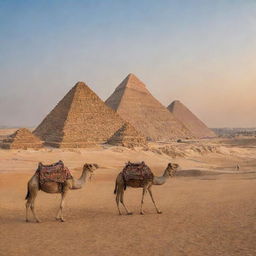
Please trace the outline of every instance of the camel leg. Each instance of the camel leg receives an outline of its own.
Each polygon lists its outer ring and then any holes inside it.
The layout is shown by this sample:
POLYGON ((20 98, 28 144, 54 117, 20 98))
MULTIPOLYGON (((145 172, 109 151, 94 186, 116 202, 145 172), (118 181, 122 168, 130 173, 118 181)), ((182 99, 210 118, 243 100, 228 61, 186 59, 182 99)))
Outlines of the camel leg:
POLYGON ((142 197, 141 201, 141 205, 140 214, 143 215, 144 215, 143 207, 144 199, 144 198, 146 191, 147 188, 145 187, 143 187, 142 197))
POLYGON ((63 216, 64 200, 67 194, 67 190, 65 191, 61 194, 61 201, 59 210, 56 217, 57 220, 61 220, 63 222, 65 221, 63 217, 63 216))
POLYGON ((26 209, 26 220, 28 223, 28 214, 29 206, 31 210, 36 221, 36 222, 40 223, 41 222, 39 218, 37 217, 35 209, 35 201, 38 191, 37 189, 33 189, 35 190, 30 190, 30 195, 28 199, 27 198, 26 209))
POLYGON ((148 187, 148 190, 153 203, 158 214, 161 214, 162 213, 158 208, 156 205, 155 201, 154 200, 152 192, 151 187, 148 187))
POLYGON ((31 204, 31 196, 27 199, 26 206, 26 222, 29 222, 29 211, 31 204))
POLYGON ((126 211, 127 215, 132 215, 132 211, 131 213, 126 207, 124 203, 124 189, 122 189, 120 197, 120 200, 126 211))
POLYGON ((119 207, 120 195, 120 189, 118 186, 116 193, 116 202, 119 214, 119 215, 123 215, 122 214, 119 207))

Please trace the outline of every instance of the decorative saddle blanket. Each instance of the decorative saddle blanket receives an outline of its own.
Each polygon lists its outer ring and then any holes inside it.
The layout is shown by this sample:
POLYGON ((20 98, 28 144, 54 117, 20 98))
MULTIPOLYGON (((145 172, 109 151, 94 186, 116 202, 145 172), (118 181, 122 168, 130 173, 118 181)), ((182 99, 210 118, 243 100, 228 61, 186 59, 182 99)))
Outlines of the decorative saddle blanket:
POLYGON ((132 181, 137 183, 139 185, 137 186, 142 186, 146 184, 148 182, 153 180, 153 176, 154 176, 151 170, 144 162, 138 163, 134 163, 128 162, 122 171, 122 174, 125 182, 127 185, 127 183, 132 181))
POLYGON ((36 174, 38 175, 40 184, 44 184, 46 182, 52 182, 63 183, 67 180, 72 178, 72 176, 68 168, 64 166, 64 164, 60 159, 60 161, 51 165, 44 165, 40 162, 37 169, 36 174))

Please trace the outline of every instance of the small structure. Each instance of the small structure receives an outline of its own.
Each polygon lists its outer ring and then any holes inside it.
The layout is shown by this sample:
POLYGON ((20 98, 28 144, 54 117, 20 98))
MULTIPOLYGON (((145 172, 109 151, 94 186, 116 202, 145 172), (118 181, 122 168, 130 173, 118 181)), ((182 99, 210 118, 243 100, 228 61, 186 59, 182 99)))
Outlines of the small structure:
POLYGON ((146 138, 137 131, 133 126, 128 123, 125 123, 121 128, 117 130, 114 134, 107 142, 109 144, 114 145, 118 145, 131 148, 135 146, 145 146, 147 143, 146 138))
POLYGON ((43 142, 31 132, 28 129, 24 128, 20 128, 22 129, 18 129, 16 132, 5 139, 4 139, 2 144, 2 148, 7 149, 19 149, 36 148, 40 148, 43 146, 43 142))

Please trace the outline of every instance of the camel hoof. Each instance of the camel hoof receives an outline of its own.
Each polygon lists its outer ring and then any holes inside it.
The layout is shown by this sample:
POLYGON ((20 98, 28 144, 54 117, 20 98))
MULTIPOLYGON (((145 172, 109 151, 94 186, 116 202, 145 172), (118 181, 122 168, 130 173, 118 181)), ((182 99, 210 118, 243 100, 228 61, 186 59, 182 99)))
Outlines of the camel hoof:
POLYGON ((61 222, 65 222, 65 219, 61 218, 60 220, 61 222))
POLYGON ((141 215, 145 215, 145 213, 144 212, 140 212, 141 215))
POLYGON ((128 212, 127 215, 133 215, 133 213, 132 212, 128 212))
POLYGON ((162 211, 159 211, 156 213, 161 214, 162 214, 162 211))
POLYGON ((37 223, 41 223, 43 221, 40 220, 36 220, 37 223))
POLYGON ((29 221, 27 218, 26 220, 27 224, 29 221))

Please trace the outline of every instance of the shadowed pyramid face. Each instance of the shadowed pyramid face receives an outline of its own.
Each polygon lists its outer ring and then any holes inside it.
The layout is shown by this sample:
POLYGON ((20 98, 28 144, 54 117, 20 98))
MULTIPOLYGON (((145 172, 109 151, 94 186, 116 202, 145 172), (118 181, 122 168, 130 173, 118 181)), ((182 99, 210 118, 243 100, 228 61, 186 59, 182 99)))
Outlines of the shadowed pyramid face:
POLYGON ((111 136, 107 142, 108 144, 125 146, 128 147, 141 146, 145 146, 147 143, 146 138, 133 127, 133 126, 126 122, 119 130, 115 132, 113 136, 111 136))

